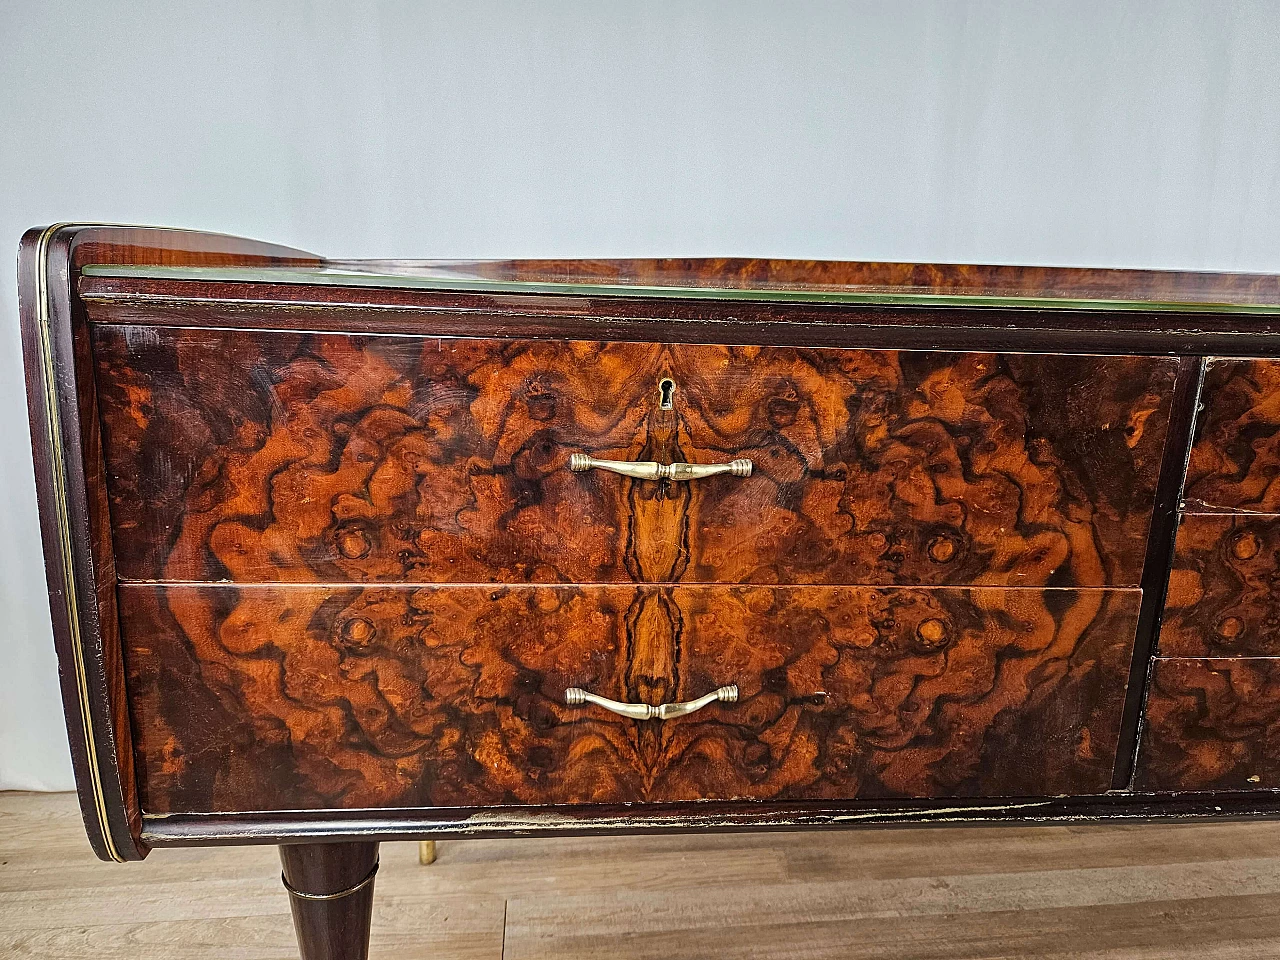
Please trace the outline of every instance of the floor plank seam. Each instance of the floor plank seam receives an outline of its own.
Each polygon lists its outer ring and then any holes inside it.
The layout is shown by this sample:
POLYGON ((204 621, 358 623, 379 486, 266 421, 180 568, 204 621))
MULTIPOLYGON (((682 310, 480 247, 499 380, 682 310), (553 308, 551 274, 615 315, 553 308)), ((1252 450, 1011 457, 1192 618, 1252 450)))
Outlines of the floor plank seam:
MULTIPOLYGON (((416 960, 425 954, 490 959, 499 900, 499 960, 505 960, 507 938, 521 960, 687 960, 749 956, 764 960, 922 960, 1035 957, 1050 960, 1248 960, 1280 956, 1280 822, 973 828, 616 839, 498 840, 451 844, 437 871, 418 868, 416 844, 387 844, 374 955, 391 960, 416 960), (801 873, 783 875, 779 860, 801 873)), ((257 847, 157 851, 146 863, 120 868, 91 858, 73 795, 0 794, 0 889, 0 956, 33 960, 212 960, 296 957, 287 901, 271 878, 278 875, 274 849, 257 847)))

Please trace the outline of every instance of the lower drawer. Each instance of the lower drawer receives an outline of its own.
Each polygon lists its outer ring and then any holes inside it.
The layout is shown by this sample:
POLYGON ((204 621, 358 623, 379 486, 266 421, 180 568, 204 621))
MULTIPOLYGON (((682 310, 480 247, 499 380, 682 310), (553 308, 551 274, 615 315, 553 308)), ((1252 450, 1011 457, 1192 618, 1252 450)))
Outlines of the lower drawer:
POLYGON ((1153 663, 1135 783, 1137 789, 1155 791, 1189 791, 1280 788, 1280 658, 1239 657, 1235 658, 1156 659, 1153 663))
POLYGON ((1106 791, 1110 784, 1140 593, 1136 590, 707 586, 344 587, 307 585, 126 585, 119 594, 142 804, 147 813, 402 806, 453 806, 797 798, 1035 796, 1106 791), (740 697, 670 720, 634 720, 593 705, 567 706, 564 691, 573 686, 613 699, 654 704, 693 698, 734 683, 740 697))

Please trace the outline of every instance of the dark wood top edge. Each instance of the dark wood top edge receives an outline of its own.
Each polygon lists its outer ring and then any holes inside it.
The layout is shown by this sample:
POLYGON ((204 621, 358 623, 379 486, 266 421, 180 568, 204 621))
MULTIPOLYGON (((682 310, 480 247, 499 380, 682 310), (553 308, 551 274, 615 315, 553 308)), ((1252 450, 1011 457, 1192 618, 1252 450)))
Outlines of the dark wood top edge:
MULTIPOLYGON (((594 297, 590 292, 549 294, 515 290, 416 289, 370 284, 357 286, 225 280, 219 276, 189 277, 89 274, 80 277, 77 293, 85 304, 140 311, 205 305, 225 310, 348 311, 353 308, 390 313, 486 313, 514 319, 553 316, 597 321, 638 319, 710 322, 767 321, 777 326, 808 322, 844 325, 857 322, 989 330, 1114 331, 1157 331, 1182 334, 1231 333, 1240 338, 1262 335, 1280 335, 1280 304, 1245 313, 1228 306, 1199 305, 1194 311, 1162 310, 1150 303, 1080 302, 1072 309, 1059 302, 995 302, 976 299, 935 302, 720 300, 712 298, 638 297, 625 290, 618 296, 594 297), (1248 329, 1240 330, 1242 318, 1248 316, 1248 329)), ((1229 360, 1236 355, 1229 347, 1214 357, 1229 360)))
POLYGON ((341 268, 328 261, 321 264, 230 267, 219 266, 92 263, 82 267, 88 277, 306 286, 562 296, 620 297, 649 299, 942 306, 984 306, 1073 310, 1094 309, 1202 313, 1280 313, 1280 289, 1253 281, 1277 278, 1249 275, 1249 282, 1193 283, 1118 282, 1096 287, 1079 286, 1041 287, 1033 283, 995 287, 957 285, 777 283, 740 284, 719 283, 716 276, 701 277, 688 284, 640 281, 630 278, 516 277, 504 278, 465 276, 430 270, 412 273, 378 273, 351 261, 341 268))
POLYGON ((858 304, 802 304, 552 296, 236 283, 85 276, 79 286, 92 323, 349 333, 362 335, 526 338, 756 344, 794 346, 1058 353, 1090 355, 1274 356, 1280 354, 1280 315, 1253 315, 1243 324, 1240 315, 1156 313, 1133 311, 897 306, 858 304))
POLYGON ((304 842, 313 840, 410 839, 433 836, 461 839, 505 837, 755 831, 833 828, 984 825, 995 822, 1037 825, 1115 821, 1193 820, 1280 817, 1280 792, 1261 790, 1245 793, 1155 795, 1128 793, 1042 799, 1005 798, 970 800, 861 802, 842 805, 815 803, 722 803, 597 807, 406 810, 370 810, 258 813, 144 815, 143 837, 151 846, 173 846, 304 842))
POLYGON ((323 257, 288 246, 243 238, 226 234, 165 227, 107 224, 65 223, 42 229, 54 231, 68 244, 70 267, 77 273, 90 263, 110 262, 134 266, 181 267, 285 266, 315 268, 323 263, 323 257))

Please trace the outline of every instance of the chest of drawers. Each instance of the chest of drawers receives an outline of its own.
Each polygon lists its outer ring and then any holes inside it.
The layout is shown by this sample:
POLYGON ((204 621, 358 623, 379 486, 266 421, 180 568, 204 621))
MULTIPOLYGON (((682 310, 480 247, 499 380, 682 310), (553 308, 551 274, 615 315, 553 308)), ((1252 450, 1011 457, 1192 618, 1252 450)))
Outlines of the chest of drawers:
POLYGON ((362 955, 379 839, 1075 818, 1270 815, 1277 805, 1280 618, 1272 593, 1280 561, 1279 280, 1253 276, 766 261, 347 263, 233 238, 155 229, 65 225, 28 233, 19 258, 23 331, 45 554, 69 731, 88 834, 100 857, 128 861, 166 844, 280 843, 304 957, 362 955))

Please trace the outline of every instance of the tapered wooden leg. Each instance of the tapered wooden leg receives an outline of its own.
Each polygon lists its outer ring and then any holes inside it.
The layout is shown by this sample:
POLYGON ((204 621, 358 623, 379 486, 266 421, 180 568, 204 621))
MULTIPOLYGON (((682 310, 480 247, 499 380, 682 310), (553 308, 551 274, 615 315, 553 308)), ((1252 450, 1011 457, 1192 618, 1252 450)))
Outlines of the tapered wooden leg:
POLYGON ((420 865, 428 865, 435 862, 437 854, 436 851, 436 842, 433 840, 421 840, 419 843, 419 859, 420 865))
POLYGON ((375 874, 378 866, 378 844, 374 842, 307 843, 280 846, 284 883, 289 894, 301 960, 367 960, 375 874))

